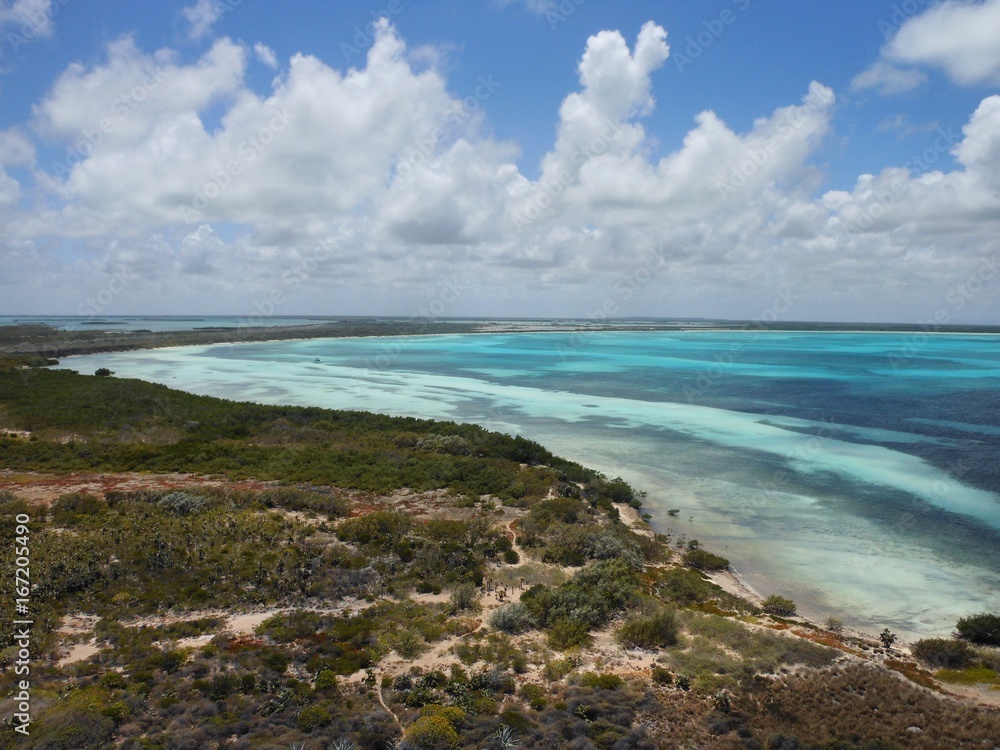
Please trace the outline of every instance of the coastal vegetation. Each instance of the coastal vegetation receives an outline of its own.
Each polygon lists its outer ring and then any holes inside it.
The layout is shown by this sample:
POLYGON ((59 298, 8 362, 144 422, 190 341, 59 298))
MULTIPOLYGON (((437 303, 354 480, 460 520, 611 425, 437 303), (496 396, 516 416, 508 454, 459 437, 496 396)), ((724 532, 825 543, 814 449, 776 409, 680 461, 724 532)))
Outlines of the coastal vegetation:
MULTIPOLYGON (((496 748, 507 747, 652 748, 980 748, 984 738, 1000 736, 999 713, 935 695, 943 686, 985 684, 998 667, 992 650, 963 640, 921 641, 914 649, 921 662, 891 661, 875 640, 833 633, 794 617, 794 602, 777 595, 759 604, 723 590, 707 574, 725 575, 726 559, 669 535, 638 534, 621 519, 640 499, 627 484, 556 457, 536 443, 467 425, 298 407, 263 406, 194 396, 144 382, 14 366, 0 374, 0 514, 0 594, 12 602, 16 518, 31 518, 32 720, 30 737, 0 730, 0 748, 167 750, 194 748, 496 748)), ((17 647, 10 626, 0 634, 3 663, 10 666, 17 647)), ((12 696, 18 677, 8 668, 0 674, 0 695, 12 696)), ((992 621, 970 618, 977 638, 992 621)))

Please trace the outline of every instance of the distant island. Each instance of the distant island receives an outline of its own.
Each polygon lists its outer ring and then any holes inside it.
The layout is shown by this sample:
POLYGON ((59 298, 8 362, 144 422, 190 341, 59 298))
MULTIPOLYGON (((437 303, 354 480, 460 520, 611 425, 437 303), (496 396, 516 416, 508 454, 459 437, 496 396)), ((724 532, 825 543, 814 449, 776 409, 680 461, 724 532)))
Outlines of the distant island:
POLYGON ((97 330, 100 326, 95 323, 92 330, 62 330, 38 321, 0 327, 0 354, 18 358, 22 364, 43 365, 49 360, 78 355, 168 347, 263 341, 352 337, 490 333, 650 331, 709 330, 729 331, 840 332, 846 331, 925 334, 936 333, 963 333, 1000 334, 1000 326, 972 325, 869 324, 843 323, 640 319, 567 319, 545 320, 491 319, 468 320, 385 318, 343 318, 307 325, 253 325, 251 319, 244 325, 173 331, 125 330, 97 330))

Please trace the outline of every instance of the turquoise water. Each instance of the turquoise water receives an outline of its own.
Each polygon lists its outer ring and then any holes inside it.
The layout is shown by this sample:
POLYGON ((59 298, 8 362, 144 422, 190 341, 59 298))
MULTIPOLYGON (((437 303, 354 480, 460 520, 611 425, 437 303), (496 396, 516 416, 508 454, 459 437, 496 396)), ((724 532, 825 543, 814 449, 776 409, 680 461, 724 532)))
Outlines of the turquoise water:
POLYGON ((553 451, 628 481, 648 493, 645 502, 659 531, 696 539, 727 556, 745 579, 762 593, 790 595, 812 617, 836 616, 865 629, 889 628, 908 636, 948 633, 959 616, 1000 607, 1000 336, 850 333, 702 332, 663 333, 505 334, 321 340, 181 348, 72 358, 63 365, 86 372, 102 367, 198 393, 270 403, 306 404, 467 421, 537 439, 553 451))

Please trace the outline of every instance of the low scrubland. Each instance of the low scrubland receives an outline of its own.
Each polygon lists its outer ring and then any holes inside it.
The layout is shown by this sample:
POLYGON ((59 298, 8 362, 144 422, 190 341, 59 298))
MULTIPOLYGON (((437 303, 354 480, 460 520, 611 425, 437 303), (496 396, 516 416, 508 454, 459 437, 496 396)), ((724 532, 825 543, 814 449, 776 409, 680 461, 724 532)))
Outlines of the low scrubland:
MULTIPOLYGON (((11 601, 17 516, 30 518, 33 724, 28 739, 0 728, 0 748, 167 750, 194 748, 576 748, 807 748, 812 749, 983 748, 1000 738, 1000 714, 942 694, 947 685, 988 684, 999 664, 989 644, 947 638, 916 643, 915 658, 791 618, 795 603, 776 594, 764 607, 722 590, 705 573, 725 569, 728 562, 693 542, 638 535, 621 521, 618 506, 639 503, 630 486, 554 456, 536 443, 466 425, 316 409, 261 406, 193 396, 139 381, 12 368, 0 374, 0 466, 8 491, 0 492, 0 593, 11 601), (191 478, 188 486, 111 492, 69 491, 41 501, 29 491, 41 475, 159 473, 191 478)), ((17 651, 8 627, 0 637, 6 666, 17 651)), ((0 674, 0 694, 11 695, 17 678, 10 668, 0 674)), ((990 637, 993 620, 979 618, 969 631, 990 637)))

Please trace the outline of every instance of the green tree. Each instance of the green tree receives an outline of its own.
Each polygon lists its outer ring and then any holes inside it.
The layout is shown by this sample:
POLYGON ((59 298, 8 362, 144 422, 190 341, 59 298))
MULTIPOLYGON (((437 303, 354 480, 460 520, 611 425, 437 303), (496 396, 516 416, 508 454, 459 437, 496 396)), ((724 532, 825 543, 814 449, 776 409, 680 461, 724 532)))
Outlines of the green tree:
POLYGON ((889 649, 894 644, 897 639, 895 635, 887 627, 879 634, 879 638, 884 648, 889 649))
POLYGON ((782 617, 794 616, 796 613, 796 606, 793 600, 788 598, 776 595, 772 595, 762 602, 762 608, 765 613, 782 617))
POLYGON ((960 638, 981 645, 1000 646, 1000 615, 986 613, 982 613, 960 619, 956 625, 960 638))

